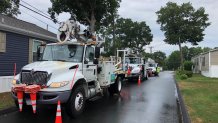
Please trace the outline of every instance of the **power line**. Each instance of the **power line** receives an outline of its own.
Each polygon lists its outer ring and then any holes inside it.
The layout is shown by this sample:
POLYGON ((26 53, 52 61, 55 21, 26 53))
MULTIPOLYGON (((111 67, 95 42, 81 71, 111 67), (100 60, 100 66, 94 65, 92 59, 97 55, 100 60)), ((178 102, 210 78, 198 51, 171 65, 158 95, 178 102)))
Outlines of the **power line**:
POLYGON ((40 12, 46 15, 46 16, 50 16, 50 15, 42 11, 28 3, 22 0, 21 1, 26 4, 40 12))
MULTIPOLYGON (((19 3, 19 5, 29 10, 42 16, 48 19, 53 21, 53 19, 51 19, 51 18, 44 15, 28 7, 24 5, 19 3)), ((56 21, 59 23, 61 22, 56 21)))
POLYGON ((58 30, 58 29, 54 27, 43 21, 35 17, 30 14, 26 13, 26 12, 21 10, 22 12, 23 13, 24 13, 39 21, 45 24, 54 29, 58 30))

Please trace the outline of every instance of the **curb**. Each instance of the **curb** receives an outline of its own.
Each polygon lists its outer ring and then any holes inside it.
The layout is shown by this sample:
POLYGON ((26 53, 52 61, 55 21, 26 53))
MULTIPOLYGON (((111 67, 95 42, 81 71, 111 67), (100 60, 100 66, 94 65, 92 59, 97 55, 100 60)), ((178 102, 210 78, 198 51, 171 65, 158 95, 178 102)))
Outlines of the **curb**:
POLYGON ((13 107, 5 108, 7 109, 0 110, 0 116, 6 114, 17 111, 17 109, 14 105, 13 107))
POLYGON ((178 110, 179 114, 177 114, 181 117, 179 117, 180 123, 191 123, 191 121, 187 110, 185 106, 184 101, 182 96, 177 82, 175 78, 175 74, 174 76, 174 79, 177 92, 178 97, 177 100, 178 110))

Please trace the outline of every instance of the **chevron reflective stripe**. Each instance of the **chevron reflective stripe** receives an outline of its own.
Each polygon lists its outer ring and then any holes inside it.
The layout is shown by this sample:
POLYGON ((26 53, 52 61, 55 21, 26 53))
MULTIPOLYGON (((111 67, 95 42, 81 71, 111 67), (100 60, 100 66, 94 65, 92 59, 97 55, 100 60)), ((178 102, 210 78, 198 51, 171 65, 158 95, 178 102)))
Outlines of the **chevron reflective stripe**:
POLYGON ((34 105, 36 105, 36 100, 31 100, 31 104, 34 105))
POLYGON ((23 99, 18 99, 18 102, 23 102, 23 99))
POLYGON ((57 111, 60 111, 61 109, 59 104, 57 107, 57 111))
POLYGON ((19 108, 20 112, 22 111, 23 101, 23 99, 18 99, 19 108))
POLYGON ((22 105, 24 104, 19 104, 19 109, 21 113, 22 110, 22 105))
POLYGON ((32 105, 33 113, 36 113, 36 100, 31 100, 32 105))
POLYGON ((57 116, 61 116, 61 112, 57 112, 56 115, 57 116))
POLYGON ((36 113, 36 105, 32 105, 33 111, 33 113, 36 113))

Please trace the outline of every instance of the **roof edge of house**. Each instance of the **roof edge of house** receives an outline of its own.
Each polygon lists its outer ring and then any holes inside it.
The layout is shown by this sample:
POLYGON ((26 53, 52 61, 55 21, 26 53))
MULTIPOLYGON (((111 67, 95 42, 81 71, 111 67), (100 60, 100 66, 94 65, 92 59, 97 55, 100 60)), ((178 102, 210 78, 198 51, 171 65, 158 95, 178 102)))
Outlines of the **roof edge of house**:
POLYGON ((27 35, 34 38, 48 41, 57 42, 57 39, 54 37, 49 36, 37 33, 32 31, 28 31, 23 29, 21 29, 14 27, 10 26, 0 23, 0 28, 2 31, 6 31, 15 33, 23 35, 27 35))
POLYGON ((192 59, 196 58, 202 55, 206 54, 210 52, 218 51, 218 48, 214 48, 216 49, 212 49, 206 52, 200 53, 200 54, 195 56, 190 59, 192 59))

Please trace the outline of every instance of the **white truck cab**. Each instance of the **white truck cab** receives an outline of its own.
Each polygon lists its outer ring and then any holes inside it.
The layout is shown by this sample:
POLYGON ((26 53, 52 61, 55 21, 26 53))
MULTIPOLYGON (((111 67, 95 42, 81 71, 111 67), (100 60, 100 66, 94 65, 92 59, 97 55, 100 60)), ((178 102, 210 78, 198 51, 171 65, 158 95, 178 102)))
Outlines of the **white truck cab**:
POLYGON ((129 80, 134 79, 138 79, 140 75, 141 79, 146 79, 147 81, 148 77, 147 70, 148 66, 144 59, 140 58, 142 57, 132 56, 126 56, 125 59, 125 65, 126 65, 129 70, 130 68, 130 75, 127 76, 127 77, 129 80))
MULTIPOLYGON (((148 70, 150 74, 154 74, 152 75, 158 76, 157 67, 158 67, 158 63, 156 63, 153 59, 149 58, 148 59, 148 66, 147 70, 148 70)), ((151 76, 151 75, 150 75, 150 76, 151 76)))
POLYGON ((117 58, 119 58, 120 51, 123 55, 120 61, 121 61, 122 66, 121 71, 125 71, 122 73, 125 73, 125 78, 123 79, 129 79, 127 80, 132 81, 134 79, 139 79, 140 76, 142 80, 145 79, 147 80, 148 79, 148 75, 147 71, 148 65, 146 61, 144 59, 133 54, 128 53, 128 50, 117 50, 117 58))
MULTIPOLYGON (((59 99, 62 103, 66 103, 66 111, 70 116, 75 117, 82 113, 85 105, 85 101, 97 95, 102 95, 103 91, 108 89, 111 94, 117 93, 119 94, 121 90, 122 84, 121 82, 122 80, 120 75, 114 72, 115 70, 115 61, 105 61, 99 59, 99 48, 92 44, 87 44, 74 42, 70 42, 46 44, 41 60, 27 65, 23 67, 21 71, 15 78, 16 84, 21 84, 31 85, 35 84, 41 86, 41 90, 37 94, 37 104, 57 104, 59 99)), ((24 102, 26 105, 30 105, 30 98, 27 94, 24 97, 24 102)), ((12 92, 12 95, 15 101, 18 105, 16 93, 12 92)))

